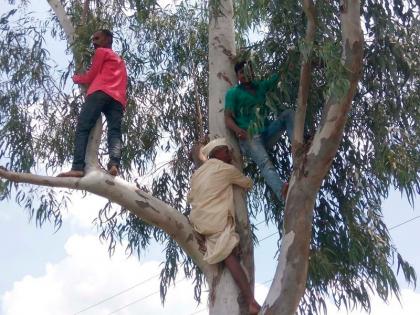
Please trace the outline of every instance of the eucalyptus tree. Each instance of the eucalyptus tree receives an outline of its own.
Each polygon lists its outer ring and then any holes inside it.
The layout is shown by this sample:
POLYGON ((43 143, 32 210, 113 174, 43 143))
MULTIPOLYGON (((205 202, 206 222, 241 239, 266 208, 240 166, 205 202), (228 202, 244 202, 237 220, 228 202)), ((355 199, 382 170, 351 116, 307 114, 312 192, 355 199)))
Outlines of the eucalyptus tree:
POLYGON ((2 199, 13 198, 41 225, 47 221, 61 225, 61 211, 66 208, 71 193, 55 187, 79 189, 102 196, 109 200, 98 212, 97 224, 102 231, 100 237, 108 241, 111 252, 121 238, 127 241, 130 253, 140 253, 153 239, 165 245, 167 258, 161 273, 161 292, 163 298, 182 265, 184 274, 195 279, 197 300, 205 279, 213 290, 210 314, 241 314, 241 301, 229 275, 205 264, 186 216, 189 210, 185 200, 193 164, 186 158, 193 142, 200 139, 204 132, 227 136, 222 115, 224 90, 235 80, 231 63, 242 53, 236 46, 253 47, 257 75, 263 76, 281 70, 283 80, 277 92, 267 102, 269 106, 296 107, 296 126, 292 145, 293 165, 284 155, 289 145, 283 141, 273 153, 283 180, 290 178, 290 188, 285 206, 277 201, 266 188, 252 164, 245 164, 245 172, 255 180, 256 185, 246 207, 243 196, 236 194, 243 260, 253 282, 253 251, 248 216, 262 212, 268 220, 278 225, 281 244, 278 267, 262 312, 266 314, 293 314, 297 307, 302 314, 320 313, 325 306, 325 297, 332 296, 338 306, 359 306, 370 310, 368 291, 378 293, 385 301, 392 292, 398 296, 399 289, 392 266, 394 260, 409 282, 416 280, 415 272, 391 244, 387 228, 381 218, 381 201, 392 187, 403 190, 412 202, 419 189, 419 151, 418 120, 419 34, 418 9, 415 1, 345 1, 330 3, 322 1, 235 1, 235 12, 229 0, 209 1, 209 5, 181 0, 176 8, 161 7, 157 1, 50 1, 52 19, 45 22, 13 10, 0 18, 1 43, 0 48, 1 89, 0 100, 0 158, 5 168, 0 170, 2 199), (68 88, 67 80, 71 68, 88 64, 90 33, 101 27, 112 28, 117 36, 118 50, 126 60, 130 75, 129 100, 124 122, 125 146, 122 162, 123 177, 113 179, 98 168, 105 152, 99 141, 100 127, 92 137, 89 147, 87 175, 81 179, 64 179, 29 174, 33 172, 48 175, 56 173, 71 157, 73 128, 84 93, 68 88), (45 43, 47 35, 65 39, 75 62, 66 69, 53 67, 45 43), (145 187, 140 176, 153 171, 156 158, 163 151, 172 152, 172 161, 157 173, 149 187, 145 187), (249 40, 246 36, 253 30, 262 31, 258 39, 249 40), (303 140, 304 129, 313 135, 310 141, 303 140), (23 187, 19 182, 32 184, 23 187))

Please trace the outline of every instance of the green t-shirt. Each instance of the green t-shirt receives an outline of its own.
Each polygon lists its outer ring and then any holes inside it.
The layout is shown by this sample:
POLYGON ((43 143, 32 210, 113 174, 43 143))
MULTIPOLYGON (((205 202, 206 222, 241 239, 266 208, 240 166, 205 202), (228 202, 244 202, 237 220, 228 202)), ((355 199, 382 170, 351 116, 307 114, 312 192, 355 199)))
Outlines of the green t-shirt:
MULTIPOLYGON (((259 116, 264 118, 262 123, 265 124, 265 118, 267 115, 267 110, 265 105, 267 92, 275 88, 279 80, 279 74, 275 74, 266 80, 258 80, 252 81, 255 91, 255 95, 245 89, 243 85, 239 84, 229 89, 226 94, 225 99, 225 110, 230 110, 233 114, 234 120, 239 127, 243 129, 248 130, 251 125, 257 122, 257 111, 259 116)), ((259 128, 255 128, 254 132, 258 133, 262 131, 265 126, 259 126, 259 128)))

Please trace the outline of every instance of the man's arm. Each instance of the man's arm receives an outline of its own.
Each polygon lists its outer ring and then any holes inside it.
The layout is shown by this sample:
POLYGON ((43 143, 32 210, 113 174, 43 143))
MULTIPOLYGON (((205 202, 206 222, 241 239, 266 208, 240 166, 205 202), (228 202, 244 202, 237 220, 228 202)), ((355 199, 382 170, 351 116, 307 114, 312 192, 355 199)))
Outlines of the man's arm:
POLYGON ((238 126, 234 119, 234 109, 237 104, 236 101, 236 97, 235 90, 233 89, 229 89, 226 94, 225 97, 225 112, 224 110, 225 123, 226 127, 232 131, 238 139, 243 140, 247 139, 247 134, 246 130, 243 129, 238 126))
POLYGON ((224 115, 226 127, 232 131, 238 139, 243 140, 247 139, 248 138, 248 134, 247 131, 239 127, 236 123, 234 119, 232 111, 228 110, 230 109, 225 109, 224 115))
POLYGON ((196 168, 198 168, 207 161, 207 159, 202 152, 202 148, 203 146, 202 144, 197 142, 198 143, 194 143, 190 152, 189 151, 189 156, 190 160, 192 160, 196 168))
POLYGON ((90 84, 94 79, 97 75, 101 69, 104 61, 105 53, 106 53, 105 49, 97 48, 93 57, 92 64, 89 70, 83 74, 77 75, 77 74, 73 76, 73 79, 74 83, 79 84, 90 84))
POLYGON ((280 80, 280 75, 276 73, 277 74, 274 74, 269 78, 265 80, 261 81, 262 86, 264 90, 265 91, 267 92, 273 90, 277 87, 277 85, 280 80))
POLYGON ((226 164, 225 167, 224 171, 226 172, 226 178, 228 178, 230 182, 231 183, 241 187, 247 190, 251 188, 253 183, 251 179, 247 177, 238 169, 234 166, 230 164, 226 164))

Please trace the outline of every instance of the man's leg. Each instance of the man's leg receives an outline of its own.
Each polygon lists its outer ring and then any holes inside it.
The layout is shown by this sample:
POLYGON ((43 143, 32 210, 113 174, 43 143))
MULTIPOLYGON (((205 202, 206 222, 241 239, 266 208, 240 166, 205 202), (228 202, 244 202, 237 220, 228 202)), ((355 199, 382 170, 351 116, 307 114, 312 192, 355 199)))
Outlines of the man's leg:
POLYGON ((81 111, 79 115, 76 130, 75 138, 74 155, 73 162, 71 171, 62 173, 57 176, 59 177, 80 177, 84 175, 85 158, 86 148, 90 131, 93 127, 100 116, 103 105, 105 100, 102 94, 105 93, 98 91, 86 97, 86 100, 82 107, 81 111))
POLYGON ((280 201, 282 198, 282 194, 283 182, 280 178, 270 158, 262 141, 261 135, 255 135, 252 139, 248 140, 240 140, 239 142, 242 152, 254 161, 257 165, 268 186, 270 187, 280 201))
POLYGON ((112 99, 112 101, 107 104, 104 109, 104 113, 106 117, 108 129, 108 144, 109 158, 108 169, 111 175, 115 176, 118 175, 118 169, 120 165, 122 142, 121 125, 123 114, 123 110, 122 105, 118 102, 112 99))
POLYGON ((232 253, 224 260, 225 267, 227 267, 231 274, 235 282, 244 296, 248 305, 250 315, 258 314, 261 307, 260 306, 255 299, 246 275, 237 257, 232 253))
POLYGON ((294 111, 288 109, 283 111, 276 120, 270 123, 270 124, 262 134, 263 142, 266 147, 269 148, 273 147, 279 140, 284 132, 287 131, 287 135, 290 142, 292 142, 294 123, 294 111))

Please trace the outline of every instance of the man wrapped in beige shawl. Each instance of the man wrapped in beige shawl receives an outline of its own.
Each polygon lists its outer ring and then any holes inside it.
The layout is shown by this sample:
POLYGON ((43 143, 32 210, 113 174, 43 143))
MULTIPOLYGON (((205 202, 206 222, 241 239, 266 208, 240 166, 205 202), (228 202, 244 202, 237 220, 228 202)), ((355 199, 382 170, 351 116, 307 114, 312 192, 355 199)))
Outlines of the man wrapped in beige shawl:
POLYGON ((206 251, 203 259, 210 264, 223 262, 230 271, 235 281, 248 302, 250 314, 257 314, 260 308, 254 297, 246 276, 238 258, 232 252, 239 242, 239 236, 235 230, 235 208, 233 196, 233 185, 237 185, 245 189, 250 189, 252 185, 252 181, 241 173, 235 166, 231 165, 232 157, 229 145, 223 137, 212 141, 202 149, 203 154, 207 159, 194 173, 191 178, 191 190, 188 196, 188 200, 192 208, 190 216, 190 220, 195 230, 205 238, 205 243, 206 251))

